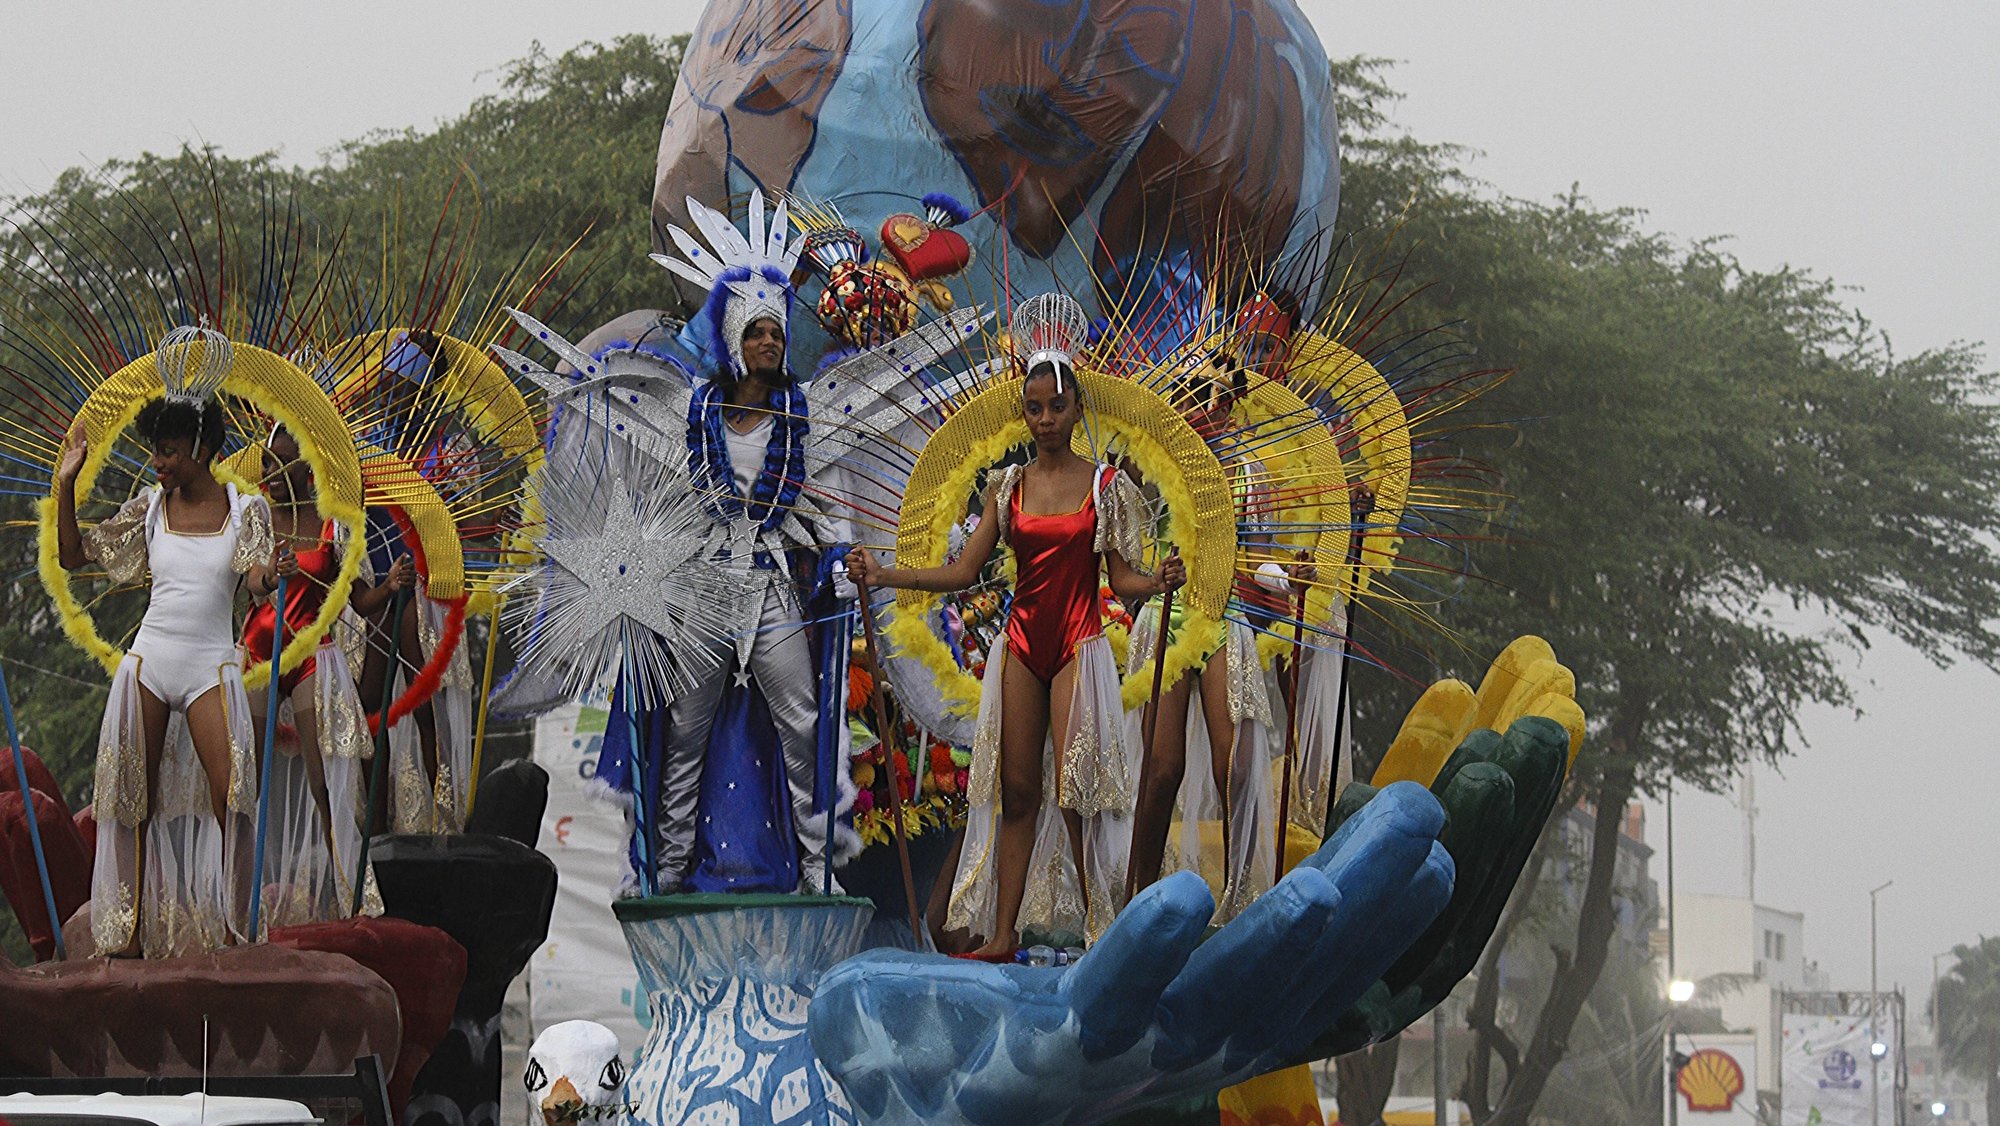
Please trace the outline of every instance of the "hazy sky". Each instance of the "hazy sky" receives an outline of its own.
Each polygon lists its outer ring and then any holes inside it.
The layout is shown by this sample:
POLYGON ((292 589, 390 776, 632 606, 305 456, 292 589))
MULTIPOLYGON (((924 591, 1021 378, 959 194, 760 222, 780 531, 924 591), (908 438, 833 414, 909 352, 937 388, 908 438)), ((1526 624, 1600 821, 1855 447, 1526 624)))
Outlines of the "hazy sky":
MULTIPOLYGON (((1577 184, 1595 203, 1645 208, 1655 228, 1686 237, 1725 235, 1753 266, 1804 266, 1856 289, 1851 298, 1908 352, 1958 339, 2000 341, 2000 244, 1990 212, 2000 174, 2000 4, 1686 0, 1670 5, 1498 0, 1476 3, 1303 0, 1331 55, 1370 54, 1402 60, 1391 79, 1406 95, 1393 117, 1418 137, 1480 149, 1473 171, 1511 195, 1546 198, 1577 184)), ((497 88, 498 68, 539 41, 552 51, 634 30, 666 35, 692 27, 692 0, 548 3, 537 0, 384 2, 6 3, 0 62, 0 195, 41 189, 64 167, 204 140, 238 156, 271 148, 298 162, 375 129, 429 126, 497 88)), ((2000 790, 1992 701, 2000 700, 2000 677, 1975 668, 1939 673, 1900 647, 1881 643, 1856 665, 1865 717, 1816 711, 1805 721, 1813 746, 1778 772, 1759 775, 1758 898, 1806 914, 1806 950, 1848 988, 1867 985, 1867 888, 1895 878, 1881 898, 1882 979, 1913 986, 1912 1008, 1924 1004, 1933 953, 2000 929, 2000 839, 1992 806, 2000 790)), ((1736 893, 1743 887, 1740 818, 1726 801, 1692 796, 1676 803, 1682 890, 1736 893)))

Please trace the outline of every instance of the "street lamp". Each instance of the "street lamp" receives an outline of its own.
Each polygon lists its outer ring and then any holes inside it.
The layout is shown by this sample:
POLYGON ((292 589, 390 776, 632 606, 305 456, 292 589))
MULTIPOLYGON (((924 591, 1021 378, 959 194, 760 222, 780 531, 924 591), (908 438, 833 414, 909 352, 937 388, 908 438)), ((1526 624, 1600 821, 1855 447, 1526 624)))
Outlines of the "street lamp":
POLYGON ((1941 1030, 1939 1026, 1938 992, 1940 981, 1939 960, 1953 956, 1955 949, 1932 955, 1933 969, 1933 987, 1930 999, 1930 1022, 1933 1038, 1933 1046, 1941 1050, 1941 1030))
POLYGON ((1946 1103, 1942 1101, 1933 1101, 1929 1107, 1930 1113, 1934 1119, 1943 1119, 1948 1111, 1948 1107, 1946 1103))
POLYGON ((1887 1046, 1880 1040, 1878 1023, 1879 1003, 1877 921, 1877 896, 1894 883, 1892 879, 1870 890, 1870 922, 1871 978, 1869 1026, 1871 1042, 1871 1126, 1880 1126, 1879 1101, 1880 1060, 1887 1054, 1887 1046))
POLYGON ((1666 781, 1665 801, 1667 902, 1667 965, 1669 1008, 1665 1023, 1665 1048, 1663 1062, 1665 1081, 1665 1107, 1668 1126, 1678 1126, 1678 1085, 1675 1061, 1678 1053, 1676 1007, 1693 995, 1693 983, 1683 981, 1676 976, 1676 928, 1678 909, 1675 893, 1675 870, 1673 796, 1673 780, 1670 775, 1666 781))

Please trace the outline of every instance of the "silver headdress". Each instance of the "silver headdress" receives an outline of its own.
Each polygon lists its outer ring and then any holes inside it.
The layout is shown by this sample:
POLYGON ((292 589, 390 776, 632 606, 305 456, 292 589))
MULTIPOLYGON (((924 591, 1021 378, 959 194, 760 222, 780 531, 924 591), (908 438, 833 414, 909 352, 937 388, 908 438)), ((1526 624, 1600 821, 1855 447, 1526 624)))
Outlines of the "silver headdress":
POLYGON ((1057 361, 1057 390, 1062 390, 1062 371, 1066 368, 1073 370, 1075 356, 1087 340, 1088 320, 1081 306, 1067 294, 1048 292, 1030 297, 1014 307, 1010 327, 1015 353, 1023 357, 1021 368, 1024 375, 1044 361, 1057 361))
POLYGON ((225 335, 205 327, 181 326, 167 333, 159 342, 156 349, 156 369, 162 382, 167 400, 203 408, 223 385, 231 369, 234 347, 225 335))
POLYGON ((657 252, 649 256, 657 263, 710 293, 704 310, 712 336, 710 348, 727 359, 733 375, 746 375, 741 348, 743 332, 753 320, 769 317, 785 327, 794 292, 790 277, 803 243, 788 240, 787 205, 781 198, 767 225, 764 196, 754 188, 750 196, 747 237, 724 215, 691 198, 685 199, 690 219, 706 241, 707 247, 680 227, 670 225, 667 233, 685 257, 678 259, 657 252))

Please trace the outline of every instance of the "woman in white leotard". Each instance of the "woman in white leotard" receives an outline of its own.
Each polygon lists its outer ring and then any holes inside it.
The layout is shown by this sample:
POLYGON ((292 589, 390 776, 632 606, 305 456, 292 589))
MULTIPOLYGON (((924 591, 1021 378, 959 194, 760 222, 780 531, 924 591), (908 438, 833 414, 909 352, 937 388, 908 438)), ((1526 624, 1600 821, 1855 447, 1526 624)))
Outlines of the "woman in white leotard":
POLYGON ((75 483, 89 450, 81 426, 71 428, 57 471, 59 562, 72 571, 94 560, 117 582, 136 582, 151 573, 148 610, 114 678, 99 742, 94 808, 99 825, 92 897, 92 928, 97 950, 104 954, 167 956, 220 946, 241 936, 248 897, 256 785, 255 747, 236 640, 232 601, 239 582, 261 597, 275 588, 270 511, 265 500, 215 480, 210 468, 223 438, 222 408, 214 402, 171 398, 150 402, 136 418, 136 431, 149 446, 158 485, 132 498, 112 517, 84 530, 76 519, 75 483))

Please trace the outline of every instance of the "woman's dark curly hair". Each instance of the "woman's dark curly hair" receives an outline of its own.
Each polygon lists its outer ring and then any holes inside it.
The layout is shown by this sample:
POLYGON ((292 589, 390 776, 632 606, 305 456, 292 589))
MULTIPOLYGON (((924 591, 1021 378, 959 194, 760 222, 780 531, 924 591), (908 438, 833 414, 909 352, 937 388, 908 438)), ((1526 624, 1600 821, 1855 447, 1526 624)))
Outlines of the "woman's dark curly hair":
POLYGON ((199 405, 162 398, 147 403, 137 415, 134 425, 139 437, 150 447, 156 448, 164 441, 178 439, 188 440, 199 462, 211 463, 220 451, 224 438, 224 412, 220 404, 212 401, 199 405))

